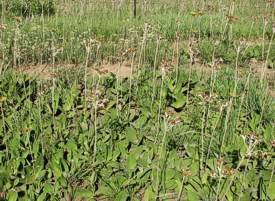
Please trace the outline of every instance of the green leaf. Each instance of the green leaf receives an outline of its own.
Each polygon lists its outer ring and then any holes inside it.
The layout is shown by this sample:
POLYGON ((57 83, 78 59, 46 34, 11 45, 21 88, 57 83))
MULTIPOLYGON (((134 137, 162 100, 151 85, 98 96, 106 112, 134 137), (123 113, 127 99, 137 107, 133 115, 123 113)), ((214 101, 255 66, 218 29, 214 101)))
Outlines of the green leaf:
POLYGON ((55 92, 52 106, 52 111, 54 115, 57 111, 58 110, 60 97, 58 93, 56 93, 55 92))
POLYGON ((175 87, 174 84, 174 80, 171 80, 167 82, 168 84, 168 89, 172 92, 173 92, 175 87))
POLYGON ((39 152, 39 141, 35 141, 33 145, 33 151, 35 158, 38 156, 39 152))
POLYGON ((36 179, 40 179, 45 176, 46 172, 45 168, 44 170, 38 170, 36 174, 35 173, 36 179))
POLYGON ((17 186, 19 184, 20 180, 21 179, 17 178, 14 180, 13 186, 17 186))
POLYGON ((130 195, 126 192, 128 191, 120 191, 115 198, 115 201, 126 201, 129 196, 130 195))
POLYGON ((208 178, 210 175, 210 174, 209 170, 205 170, 207 171, 203 172, 201 179, 202 180, 202 184, 207 184, 208 180, 208 178))
POLYGON ((67 180, 66 180, 63 176, 59 178, 58 181, 61 186, 66 187, 68 184, 67 180))
POLYGON ((146 201, 150 201, 155 200, 155 195, 151 186, 149 187, 145 190, 145 191, 143 200, 146 201))
POLYGON ((168 181, 172 179, 173 179, 173 178, 175 175, 176 171, 172 169, 167 169, 165 175, 166 173, 166 180, 168 181))
POLYGON ((240 154, 242 157, 246 155, 245 154, 247 153, 247 147, 245 142, 243 138, 241 137, 238 138, 240 139, 238 145, 240 150, 240 154))
POLYGON ((171 106, 177 109, 179 109, 183 107, 186 103, 187 99, 187 97, 182 94, 177 94, 176 99, 176 101, 171 104, 171 106))
POLYGON ((73 103, 70 97, 67 97, 67 99, 63 98, 65 99, 65 102, 63 106, 64 111, 68 111, 71 110, 73 103))
POLYGON ((10 201, 16 201, 18 198, 18 193, 16 191, 12 190, 10 190, 7 195, 7 200, 10 201))
POLYGON ((112 101, 110 101, 107 105, 105 109, 106 109, 107 112, 110 108, 111 108, 116 104, 116 100, 112 101))
POLYGON ((230 201, 234 201, 234 196, 232 192, 230 191, 228 191, 225 196, 226 196, 227 200, 230 201))
POLYGON ((91 190, 87 189, 77 188, 74 193, 74 195, 76 199, 91 198, 93 197, 93 192, 91 190))
POLYGON ((165 184, 165 189, 170 190, 174 190, 177 186, 177 182, 176 184, 175 180, 168 180, 170 181, 166 181, 165 184))
POLYGON ((261 117, 260 115, 254 112, 253 114, 252 112, 252 118, 250 124, 249 122, 249 126, 250 126, 252 130, 256 130, 259 123, 260 123, 261 117))
POLYGON ((272 182, 269 186, 267 190, 267 194, 271 200, 275 200, 275 182, 272 182))
POLYGON ((77 151, 77 146, 76 142, 72 139, 73 140, 68 141, 66 145, 66 148, 71 151, 77 151))
POLYGON ((168 92, 167 88, 165 88, 162 90, 162 94, 161 95, 163 96, 161 97, 165 99, 167 96, 168 92))
POLYGON ((267 126, 264 132, 264 136, 263 134, 266 143, 268 144, 270 141, 271 140, 273 139, 272 131, 273 129, 271 125, 267 125, 267 126))
POLYGON ((46 183, 44 186, 44 191, 45 193, 49 193, 50 194, 54 192, 54 186, 52 184, 46 183))
POLYGON ((187 185, 189 186, 186 186, 187 193, 187 197, 188 199, 186 200, 191 201, 195 201, 200 200, 198 194, 193 188, 191 185, 187 185))
POLYGON ((101 195, 108 196, 113 193, 113 189, 109 186, 105 185, 107 186, 103 185, 100 185, 102 186, 99 186, 99 188, 96 193, 97 194, 101 195))
POLYGON ((136 120, 135 126, 136 128, 140 128, 144 126, 144 125, 147 121, 148 117, 146 115, 142 115, 139 117, 140 118, 136 120))
POLYGON ((137 162, 134 156, 132 156, 134 155, 130 153, 127 160, 127 165, 128 169, 132 171, 136 169, 137 165, 137 162))
POLYGON ((138 142, 137 133, 135 129, 131 127, 127 127, 126 130, 126 138, 131 142, 135 144, 139 143, 138 142))
POLYGON ((55 177, 58 178, 62 175, 62 172, 60 168, 60 165, 55 162, 52 162, 52 163, 51 167, 53 168, 51 168, 55 177))
POLYGON ((26 177, 26 181, 24 181, 28 184, 32 184, 35 183, 36 179, 36 176, 34 175, 29 175, 26 177))
POLYGON ((46 200, 47 193, 44 192, 40 195, 39 196, 37 199, 37 201, 42 201, 46 200))

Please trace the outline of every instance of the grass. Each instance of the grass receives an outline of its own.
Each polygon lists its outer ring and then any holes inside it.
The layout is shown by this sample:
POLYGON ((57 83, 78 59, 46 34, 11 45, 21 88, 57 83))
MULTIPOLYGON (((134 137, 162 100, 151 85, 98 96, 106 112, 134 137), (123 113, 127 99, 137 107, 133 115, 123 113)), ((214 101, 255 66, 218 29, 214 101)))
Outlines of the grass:
MULTIPOLYGON (((274 19, 274 13, 270 4, 265 6, 268 8, 258 11, 257 7, 251 11, 247 8, 244 12, 242 5, 232 5, 234 8, 234 13, 239 19, 233 24, 228 26, 228 19, 222 5, 212 4, 217 7, 218 11, 205 11, 202 16, 195 16, 198 9, 190 7, 188 4, 184 10, 178 10, 172 4, 170 9, 165 9, 161 7, 161 3, 153 4, 151 12, 148 12, 146 16, 141 15, 136 19, 132 19, 131 8, 129 4, 120 8, 113 8, 107 4, 91 2, 85 9, 76 2, 64 15, 61 10, 53 17, 40 17, 24 21, 18 25, 8 17, 4 18, 3 22, 8 28, 1 33, 4 43, 2 53, 8 57, 10 49, 13 45, 13 39, 17 33, 18 42, 17 46, 19 59, 17 57, 14 65, 31 62, 47 62, 50 52, 49 46, 53 40, 57 50, 62 47, 64 51, 60 53, 57 59, 61 62, 79 63, 85 61, 84 40, 88 38, 95 39, 100 45, 100 53, 101 59, 115 58, 120 56, 118 49, 126 50, 125 43, 121 39, 127 42, 130 47, 136 47, 138 42, 143 36, 144 22, 148 22, 151 26, 150 32, 152 47, 156 40, 154 36, 158 33, 167 40, 166 47, 161 47, 162 51, 173 50, 167 47, 171 42, 176 40, 176 32, 180 33, 180 40, 188 40, 192 34, 199 38, 199 44, 201 38, 206 38, 212 44, 212 39, 217 40, 225 40, 228 34, 232 35, 229 44, 233 45, 233 40, 245 38, 250 41, 254 38, 259 39, 267 40, 267 44, 272 34, 271 26, 274 19), (256 13, 260 13, 265 12, 271 16, 267 18, 252 20, 252 16, 257 17, 256 13), (267 25, 263 26, 263 21, 267 21, 267 25), (229 26, 231 30, 229 34, 229 26)), ((144 57, 148 63, 155 53, 150 52, 144 57)), ((252 48, 256 48, 257 44, 252 44, 252 48)), ((261 9, 266 4, 258 5, 261 9)), ((65 9, 66 3, 61 8, 65 9)), ((271 46, 274 47, 274 41, 271 46)), ((93 57, 93 61, 97 60, 93 57)))
POLYGON ((101 2, 61 0, 56 2, 56 11, 54 16, 34 16, 30 18, 13 18, 12 13, 2 10, 0 32, 0 70, 0 199, 9 201, 20 200, 146 200, 275 200, 274 154, 275 150, 275 100, 273 96, 275 52, 274 33, 274 11, 272 2, 246 1, 212 1, 207 4, 203 1, 179 2, 175 0, 168 4, 164 1, 139 3, 137 19, 132 17, 132 5, 130 1, 101 2), (44 73, 51 73, 50 79, 43 79, 30 73, 17 73, 25 70, 22 66, 31 67, 31 71, 44 67, 44 73), (107 66, 107 70, 115 66, 131 70, 121 78, 117 72, 105 74, 103 66, 107 66), (60 70, 58 66, 70 66, 66 69, 60 70), (94 71, 99 72, 100 76, 94 75, 94 71))

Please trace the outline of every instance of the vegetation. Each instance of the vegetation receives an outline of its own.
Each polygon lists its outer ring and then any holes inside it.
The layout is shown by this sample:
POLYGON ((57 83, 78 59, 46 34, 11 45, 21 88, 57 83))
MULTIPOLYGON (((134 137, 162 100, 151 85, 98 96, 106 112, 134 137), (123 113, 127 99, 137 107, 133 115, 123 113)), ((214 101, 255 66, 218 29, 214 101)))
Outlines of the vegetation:
POLYGON ((50 15, 54 14, 55 10, 54 4, 53 0, 42 1, 36 0, 23 0, 25 1, 19 0, 2 0, 1 4, 0 2, 0 7, 2 11, 8 14, 13 14, 11 15, 19 16, 30 17, 34 15, 50 15))
POLYGON ((22 200, 113 200, 121 201, 134 200, 155 200, 222 200, 275 200, 275 113, 274 82, 275 48, 274 37, 275 31, 273 1, 212 1, 207 4, 203 1, 176 1, 138 2, 137 18, 133 18, 132 1, 74 1, 70 0, 48 1, 2 1, 0 5, 2 10, 0 28, 0 199, 9 201, 22 200), (114 66, 125 71, 111 70, 114 66), (46 6, 48 11, 40 10, 46 6))

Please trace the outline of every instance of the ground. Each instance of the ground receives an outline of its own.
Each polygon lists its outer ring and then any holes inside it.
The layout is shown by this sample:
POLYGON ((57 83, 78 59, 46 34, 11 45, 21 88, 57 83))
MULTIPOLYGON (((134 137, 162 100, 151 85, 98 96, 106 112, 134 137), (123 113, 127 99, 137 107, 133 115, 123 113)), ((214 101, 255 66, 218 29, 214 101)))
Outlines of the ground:
POLYGON ((228 201, 241 200, 275 200, 275 134, 274 130, 275 120, 275 12, 273 0, 261 1, 255 0, 185 1, 137 1, 137 16, 133 17, 133 0, 96 1, 64 0, 30 1, 2 0, 0 4, 1 15, 0 22, 0 200, 63 200, 125 201, 204 200, 228 201))

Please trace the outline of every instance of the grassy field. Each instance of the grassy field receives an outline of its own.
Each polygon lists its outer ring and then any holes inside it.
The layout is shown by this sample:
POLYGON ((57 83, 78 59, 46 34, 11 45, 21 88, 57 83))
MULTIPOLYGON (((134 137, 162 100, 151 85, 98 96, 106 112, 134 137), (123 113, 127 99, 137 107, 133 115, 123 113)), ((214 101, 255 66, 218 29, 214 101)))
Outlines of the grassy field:
POLYGON ((137 0, 137 16, 133 17, 133 2, 129 0, 45 0, 41 10, 39 6, 30 8, 23 7, 36 0, 1 0, 0 39, 0 200, 14 201, 18 200, 109 201, 163 201, 167 200, 184 201, 228 201, 275 200, 275 0, 210 0, 187 0, 155 1, 137 0), (14 5, 21 5, 20 10, 14 5), (48 4, 52 10, 46 8, 48 4))

